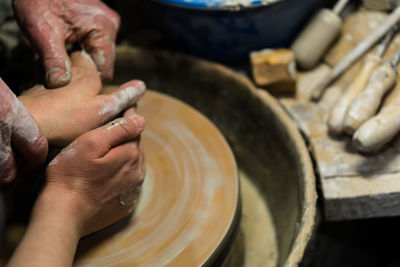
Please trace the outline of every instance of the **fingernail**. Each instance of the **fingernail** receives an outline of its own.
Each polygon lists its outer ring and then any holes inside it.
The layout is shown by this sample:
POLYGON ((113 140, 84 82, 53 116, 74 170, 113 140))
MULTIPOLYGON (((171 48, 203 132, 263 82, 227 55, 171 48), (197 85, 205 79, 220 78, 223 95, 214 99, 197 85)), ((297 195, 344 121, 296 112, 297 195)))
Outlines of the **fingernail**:
POLYGON ((66 63, 66 69, 65 69, 61 67, 55 67, 49 70, 46 74, 46 79, 49 87, 58 87, 66 85, 69 81, 71 77, 71 70, 69 65, 67 61, 66 63))
POLYGON ((135 119, 133 118, 140 116, 138 114, 134 113, 134 114, 129 116, 128 118, 131 119, 135 119))
POLYGON ((47 70, 46 76, 46 80, 49 81, 55 81, 59 79, 59 78, 65 74, 65 69, 60 67, 53 67, 55 68, 51 68, 48 72, 47 70))
POLYGON ((144 82, 140 80, 138 80, 136 85, 137 91, 141 94, 143 94, 146 88, 146 86, 144 82))
POLYGON ((130 116, 130 120, 131 118, 135 123, 139 131, 143 130, 145 127, 145 120, 143 116, 135 114, 135 115, 130 116))

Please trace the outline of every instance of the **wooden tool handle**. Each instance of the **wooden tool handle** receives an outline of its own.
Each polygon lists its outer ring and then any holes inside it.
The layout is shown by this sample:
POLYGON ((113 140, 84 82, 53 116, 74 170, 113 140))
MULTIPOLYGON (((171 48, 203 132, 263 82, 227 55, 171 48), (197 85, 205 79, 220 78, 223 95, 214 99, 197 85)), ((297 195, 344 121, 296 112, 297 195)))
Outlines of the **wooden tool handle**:
POLYGON ((398 102, 394 105, 391 105, 382 109, 380 113, 367 121, 359 127, 353 136, 353 144, 356 149, 362 152, 369 152, 376 151, 393 138, 400 130, 400 101, 395 101, 398 102))
POLYGON ((349 106, 352 102, 355 97, 364 89, 367 84, 369 78, 374 69, 380 64, 381 58, 373 54, 368 54, 366 57, 361 69, 357 76, 349 86, 339 101, 334 107, 331 112, 328 121, 328 127, 330 131, 334 134, 342 134, 344 127, 343 123, 349 106))
POLYGON ((312 98, 314 100, 319 100, 325 89, 331 82, 337 78, 362 55, 376 43, 386 33, 400 20, 400 7, 397 7, 386 19, 381 25, 365 38, 337 64, 333 68, 328 80, 324 80, 313 89, 312 98))
POLYGON ((332 70, 329 71, 323 74, 323 76, 318 78, 319 80, 318 82, 311 91, 311 99, 314 101, 318 101, 321 97, 328 85, 331 83, 332 79, 332 70))
POLYGON ((353 137, 353 143, 356 148, 360 151, 365 152, 369 152, 377 150, 392 139, 396 134, 400 132, 400 83, 397 83, 394 89, 389 98, 387 98, 382 108, 378 114, 372 118, 367 121, 358 128, 353 137))
POLYGON ((350 134, 354 133, 359 126, 370 118, 375 115, 381 103, 383 97, 393 86, 396 80, 396 72, 390 63, 385 63, 379 67, 373 72, 366 88, 361 93, 356 96, 354 100, 351 104, 347 112, 344 122, 344 127, 346 132, 350 134))

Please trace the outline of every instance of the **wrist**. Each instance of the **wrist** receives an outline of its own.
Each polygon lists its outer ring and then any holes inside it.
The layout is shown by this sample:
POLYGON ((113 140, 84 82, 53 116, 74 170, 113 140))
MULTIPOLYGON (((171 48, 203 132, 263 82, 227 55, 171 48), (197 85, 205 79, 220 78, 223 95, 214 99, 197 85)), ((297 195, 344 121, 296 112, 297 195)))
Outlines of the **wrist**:
POLYGON ((78 196, 70 191, 54 186, 50 186, 46 185, 43 189, 36 202, 33 211, 32 210, 31 223, 36 221, 41 223, 42 220, 46 220, 46 224, 51 227, 56 231, 67 232, 74 240, 78 240, 82 235, 82 229, 85 213, 84 205, 82 204, 83 200, 78 196))
POLYGON ((9 267, 21 266, 25 266, 29 260, 29 266, 36 267, 58 266, 63 267, 72 266, 73 261, 76 249, 81 233, 81 225, 80 221, 84 212, 78 213, 78 208, 76 197, 63 191, 45 186, 35 204, 28 227, 23 239, 19 245, 9 263, 9 267))

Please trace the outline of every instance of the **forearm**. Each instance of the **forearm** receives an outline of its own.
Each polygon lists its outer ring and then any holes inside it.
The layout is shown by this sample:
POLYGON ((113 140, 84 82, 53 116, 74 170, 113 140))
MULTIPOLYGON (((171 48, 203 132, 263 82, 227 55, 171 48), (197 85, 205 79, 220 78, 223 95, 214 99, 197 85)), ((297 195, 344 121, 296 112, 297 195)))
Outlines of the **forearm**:
POLYGON ((18 266, 38 266, 42 267, 65 266, 71 266, 72 264, 77 244, 79 240, 79 222, 75 219, 78 217, 76 213, 76 205, 71 204, 75 202, 73 194, 61 194, 58 192, 49 192, 44 191, 40 196, 35 205, 29 226, 25 235, 9 263, 9 267, 18 266))

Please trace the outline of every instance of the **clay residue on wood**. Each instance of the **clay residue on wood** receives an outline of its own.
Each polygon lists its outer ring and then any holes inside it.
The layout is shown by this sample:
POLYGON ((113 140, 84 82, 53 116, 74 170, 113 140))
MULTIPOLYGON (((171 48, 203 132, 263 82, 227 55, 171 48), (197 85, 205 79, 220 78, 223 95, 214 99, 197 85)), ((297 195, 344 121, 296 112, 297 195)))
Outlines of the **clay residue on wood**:
MULTIPOLYGON (((304 133, 309 142, 317 167, 320 176, 325 204, 326 214, 329 214, 329 219, 347 219, 344 208, 340 203, 344 203, 348 206, 354 204, 353 208, 356 212, 352 213, 353 218, 374 217, 379 214, 366 210, 362 211, 363 207, 358 206, 361 202, 356 201, 361 195, 366 198, 362 203, 370 201, 372 205, 376 200, 389 192, 378 190, 379 177, 390 174, 400 174, 400 154, 391 143, 385 147, 376 155, 365 155, 358 153, 353 147, 349 136, 333 137, 329 135, 326 123, 330 110, 340 96, 340 91, 343 91, 358 72, 364 57, 361 57, 350 69, 328 88, 321 101, 317 103, 307 101, 314 80, 327 68, 323 65, 307 73, 300 73, 298 83, 296 99, 282 98, 281 102, 304 133), (346 192, 346 203, 340 193, 331 193, 341 191, 346 192), (335 179, 342 182, 331 183, 329 179, 335 179), (353 178, 363 182, 351 182, 353 178), (335 201, 335 205, 330 205, 331 201, 335 201), (340 189, 336 186, 340 184, 340 189)), ((336 64, 360 41, 374 29, 386 18, 387 14, 382 12, 359 10, 344 21, 342 35, 325 57, 325 64, 332 66, 336 64)), ((383 62, 391 59, 400 46, 400 33, 396 33, 383 58, 383 62)), ((397 93, 392 91, 384 101, 391 101, 397 93)), ((379 215, 395 214, 393 208, 379 215)), ((395 194, 397 189, 393 188, 391 192, 395 194)), ((375 48, 371 48, 370 52, 375 52, 375 48)))

